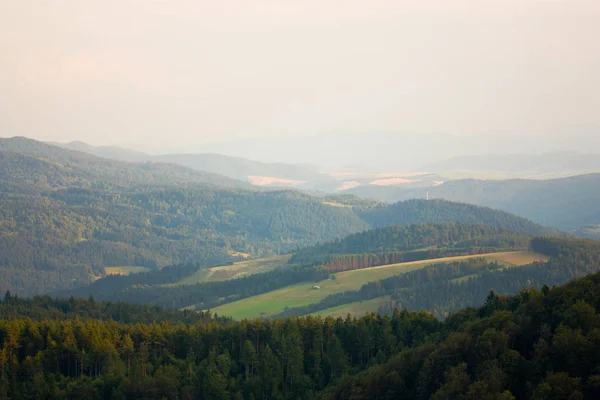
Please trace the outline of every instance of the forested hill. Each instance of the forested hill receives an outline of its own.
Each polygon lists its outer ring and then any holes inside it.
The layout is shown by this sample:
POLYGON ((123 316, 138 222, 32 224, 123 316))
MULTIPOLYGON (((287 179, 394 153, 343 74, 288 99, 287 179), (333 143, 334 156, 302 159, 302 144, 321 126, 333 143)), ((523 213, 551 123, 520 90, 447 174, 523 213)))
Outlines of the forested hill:
POLYGON ((352 209, 325 205, 320 200, 294 192, 276 192, 264 193, 221 189, 209 186, 190 188, 159 188, 131 191, 105 191, 86 189, 62 189, 34 194, 4 193, 0 196, 0 289, 23 294, 45 293, 56 289, 74 287, 89 283, 94 276, 102 276, 106 266, 143 266, 151 269, 182 262, 191 262, 200 267, 239 260, 249 257, 261 257, 287 252, 298 246, 306 246, 322 241, 328 241, 369 227, 352 209))
MULTIPOLYGON (((14 399, 103 399, 126 398, 153 399, 386 399, 475 399, 596 399, 600 397, 600 337, 600 275, 594 274, 561 287, 525 288, 516 296, 500 296, 491 291, 483 307, 464 309, 441 322, 428 313, 396 310, 387 316, 367 315, 358 319, 308 317, 240 322, 201 320, 189 325, 163 321, 154 323, 122 323, 106 320, 110 314, 83 315, 79 320, 65 320, 12 312, 11 319, 0 318, 0 397, 14 399)), ((0 310, 16 310, 20 300, 9 297, 0 310)), ((94 302, 81 301, 80 309, 96 309, 94 302)), ((54 306, 59 307, 67 301, 59 300, 54 306)))
MULTIPOLYGON (((386 362, 372 367, 357 375, 342 378, 318 397, 322 399, 490 399, 600 399, 600 339, 600 274, 594 274, 561 287, 544 288, 540 291, 523 289, 520 295, 505 297, 490 293, 484 306, 478 309, 466 309, 450 317, 438 331, 443 333, 439 336, 431 335, 417 343, 402 342, 402 351, 386 362)), ((391 321, 410 315, 396 312, 391 321)))
MULTIPOLYGON (((526 179, 490 180, 467 179, 453 180, 428 189, 430 197, 494 208, 518 215, 544 225, 566 230, 576 229, 583 226, 600 223, 600 210, 597 205, 600 201, 600 173, 589 174, 557 179, 540 180, 526 179)), ((393 202, 413 198, 421 198, 425 196, 425 190, 389 186, 391 187, 360 187, 346 191, 363 197, 393 202)))
POLYGON ((469 252, 478 247, 505 248, 508 242, 511 248, 528 248, 531 237, 524 234, 519 234, 494 227, 482 225, 473 225, 458 223, 443 223, 441 224, 425 224, 387 227, 375 229, 351 235, 329 243, 307 247, 295 252, 290 260, 292 264, 316 265, 336 255, 346 255, 370 253, 397 252, 403 252, 419 250, 426 251, 433 248, 445 248, 452 249, 469 248, 469 252))
POLYGON ((459 222, 467 224, 480 224, 520 233, 524 233, 532 235, 556 235, 561 233, 556 229, 543 227, 527 219, 502 211, 496 210, 486 207, 480 207, 469 204, 442 200, 430 200, 415 199, 398 202, 390 205, 381 205, 362 210, 359 214, 371 227, 382 227, 394 225, 425 224, 451 222, 459 222))
POLYGON ((574 229, 582 226, 600 222, 600 212, 597 205, 600 201, 600 174, 596 173, 552 180, 522 180, 518 179, 503 181, 464 180, 448 182, 431 190, 431 195, 440 198, 456 201, 464 201, 474 204, 487 206, 508 211, 539 222, 539 223, 564 229, 574 229))
POLYGON ((106 302, 96 301, 92 298, 88 299, 60 298, 52 298, 48 296, 37 296, 33 298, 21 298, 8 292, 0 300, 0 320, 8 320, 24 318, 36 320, 56 320, 75 321, 94 320, 113 321, 121 323, 154 323, 158 322, 177 323, 191 323, 216 321, 225 324, 230 321, 225 318, 213 318, 209 313, 181 311, 163 308, 159 306, 150 306, 119 302, 106 302))

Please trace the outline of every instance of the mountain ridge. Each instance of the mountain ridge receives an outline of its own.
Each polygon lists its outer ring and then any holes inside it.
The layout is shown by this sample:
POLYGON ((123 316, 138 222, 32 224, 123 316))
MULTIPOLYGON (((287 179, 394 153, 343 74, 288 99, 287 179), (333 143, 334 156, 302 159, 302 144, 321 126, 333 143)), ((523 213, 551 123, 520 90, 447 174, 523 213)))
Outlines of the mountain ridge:
POLYGON ((318 186, 321 181, 332 181, 327 176, 319 173, 319 167, 303 164, 293 164, 257 161, 242 157, 225 155, 213 152, 160 154, 150 154, 133 150, 121 148, 116 146, 94 146, 81 142, 70 142, 68 143, 52 143, 56 145, 68 149, 72 149, 107 158, 130 162, 166 162, 180 165, 200 171, 216 173, 247 182, 251 176, 278 178, 295 182, 290 182, 295 186, 299 186, 309 181, 314 182, 318 186))
POLYGON ((209 183, 218 185, 251 188, 248 183, 236 180, 220 175, 191 169, 181 165, 170 163, 131 163, 123 161, 106 159, 84 152, 66 149, 23 137, 0 138, 0 152, 6 155, 10 153, 19 154, 24 158, 31 160, 37 158, 38 162, 53 163, 55 167, 68 169, 74 174, 80 173, 90 177, 95 177, 114 184, 128 185, 137 184, 166 184, 189 183, 209 183))

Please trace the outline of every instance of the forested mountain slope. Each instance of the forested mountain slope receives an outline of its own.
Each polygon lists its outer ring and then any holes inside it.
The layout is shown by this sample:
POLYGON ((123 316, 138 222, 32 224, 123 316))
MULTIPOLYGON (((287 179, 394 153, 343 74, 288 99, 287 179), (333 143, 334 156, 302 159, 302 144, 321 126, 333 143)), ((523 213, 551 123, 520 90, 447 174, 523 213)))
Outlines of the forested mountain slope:
POLYGON ((89 154, 65 149, 22 137, 0 138, 0 182, 9 182, 31 184, 41 187, 65 187, 110 188, 134 185, 153 185, 203 183, 215 184, 221 186, 250 188, 249 184, 219 175, 190 169, 179 165, 164 163, 130 163, 100 158, 89 154))
POLYGON ((434 197, 492 207, 520 215, 544 225, 557 227, 561 229, 573 229, 582 226, 600 222, 600 174, 587 174, 568 178, 549 180, 524 180, 490 181, 469 180, 463 181, 452 181, 431 190, 430 195, 434 197))
POLYGON ((471 251, 475 247, 491 247, 502 248, 507 243, 514 247, 516 243, 522 243, 522 247, 527 248, 532 237, 523 234, 519 234, 493 227, 482 225, 473 225, 461 223, 441 223, 436 224, 414 224, 402 226, 393 226, 375 229, 351 235, 333 242, 307 247, 296 251, 290 259, 290 263, 313 265, 325 262, 335 256, 386 253, 414 251, 427 251, 436 248, 440 249, 445 248, 450 251, 454 249, 467 248, 471 251))
POLYGON ((6 320, 24 318, 29 318, 35 320, 61 320, 70 321, 93 320, 113 321, 121 323, 153 323, 157 322, 180 323, 196 323, 201 321, 208 322, 212 320, 217 320, 222 323, 229 323, 227 318, 214 318, 209 313, 195 312, 182 312, 157 306, 150 306, 119 302, 105 302, 97 301, 92 298, 88 299, 62 298, 52 298, 48 296, 36 296, 32 298, 22 298, 7 291, 0 301, 0 320, 6 320))
POLYGON ((565 230, 575 229, 583 226, 600 223, 600 174, 587 174, 567 178, 544 180, 518 179, 502 180, 486 180, 466 179, 449 181, 435 187, 414 189, 398 187, 363 187, 350 190, 348 192, 362 197, 391 202, 413 198, 425 198, 428 191, 430 198, 461 202, 503 210, 523 217, 543 225, 565 230))
MULTIPOLYGON (((404 343, 403 350, 389 361, 371 368, 355 376, 343 378, 318 397, 325 399, 513 399, 596 399, 600 396, 600 377, 598 373, 600 366, 600 313, 600 275, 595 274, 560 287, 551 288, 545 287, 540 291, 524 289, 518 296, 504 297, 490 293, 484 306, 478 309, 467 309, 450 317, 439 331, 444 333, 438 337, 430 336, 417 345, 404 343)), ((396 312, 391 321, 406 314, 396 312)))
POLYGON ((520 233, 535 235, 554 235, 560 232, 555 229, 542 227, 524 218, 506 212, 484 207, 478 207, 470 204, 439 200, 430 200, 414 199, 399 202, 389 205, 383 205, 372 207, 360 212, 360 216, 373 227, 381 227, 395 225, 399 225, 452 222, 459 222, 469 224, 480 224, 520 233))
POLYGON ((367 224, 350 209, 324 205, 319 200, 293 192, 263 193, 221 189, 204 186, 184 189, 164 188, 120 192, 85 189, 63 189, 32 194, 2 193, 0 206, 0 289, 24 293, 42 293, 61 288, 78 286, 90 282, 93 276, 101 276, 105 266, 143 266, 153 268, 181 262, 190 262, 202 267, 250 257, 268 256, 289 251, 294 248, 329 240, 368 228, 367 224))

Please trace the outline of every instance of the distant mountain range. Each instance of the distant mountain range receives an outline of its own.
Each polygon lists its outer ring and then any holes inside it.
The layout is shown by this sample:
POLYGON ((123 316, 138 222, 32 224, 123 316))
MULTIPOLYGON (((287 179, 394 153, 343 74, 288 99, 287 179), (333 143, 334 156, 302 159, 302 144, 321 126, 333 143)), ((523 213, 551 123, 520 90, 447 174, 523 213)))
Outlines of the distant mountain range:
POLYGON ((329 188, 337 186, 337 182, 328 176, 319 172, 319 168, 314 166, 279 163, 266 163, 238 157, 234 157, 211 153, 187 154, 175 154, 153 155, 112 146, 104 146, 96 147, 80 142, 71 142, 66 144, 52 143, 54 145, 69 149, 87 153, 100 157, 130 162, 147 162, 176 164, 199 171, 217 174, 250 183, 257 186, 296 187, 310 189, 329 188))
POLYGON ((561 128, 553 133, 547 132, 543 134, 523 134, 519 132, 499 132, 491 134, 461 135, 394 131, 362 132, 324 133, 312 136, 292 137, 285 136, 247 139, 217 143, 207 143, 195 148, 184 147, 178 152, 208 152, 272 162, 297 163, 307 163, 322 166, 329 170, 356 164, 377 167, 378 172, 401 172, 414 171, 417 167, 439 162, 452 157, 474 154, 540 154, 561 151, 600 153, 600 126, 575 126, 561 128))
MULTIPOLYGON (((600 171, 600 154, 573 152, 552 152, 541 154, 513 154, 490 153, 474 155, 463 155, 445 159, 438 157, 438 161, 423 165, 423 160, 428 159, 431 148, 437 148, 440 142, 443 146, 447 137, 431 137, 432 141, 418 146, 411 146, 411 155, 418 155, 418 159, 398 169, 389 163, 398 157, 393 155, 385 157, 387 150, 386 141, 395 142, 401 138, 381 134, 373 136, 372 147, 377 148, 380 155, 375 162, 369 155, 373 148, 363 148, 361 154, 357 154, 355 162, 344 167, 322 167, 328 163, 326 156, 319 164, 275 163, 249 160, 257 153, 252 144, 248 142, 248 147, 242 156, 231 156, 210 152, 169 154, 155 155, 113 146, 92 146, 82 142, 56 143, 50 144, 106 158, 131 162, 168 162, 207 172, 215 173, 236 179, 266 186, 292 186, 307 189, 319 188, 327 191, 342 190, 345 182, 349 182, 354 175, 363 178, 357 182, 363 187, 380 178, 420 176, 421 187, 439 181, 467 178, 495 179, 526 178, 541 179, 571 176, 600 171), (257 178, 272 178, 271 181, 257 178)), ((321 146, 313 151, 318 152, 329 146, 326 135, 321 146)), ((301 153, 300 147, 293 151, 301 153)), ((397 186, 403 186, 404 182, 400 182, 397 186)), ((351 134, 346 138, 354 138, 351 134)))
POLYGON ((539 178, 556 177, 568 175, 575 175, 593 172, 600 172, 600 154, 587 154, 575 152, 557 152, 538 155, 532 154, 490 154, 461 156, 422 166, 418 170, 441 173, 446 175, 476 173, 482 174, 487 173, 492 176, 521 177, 539 178))
POLYGON ((224 176, 185 167, 179 164, 162 162, 152 163, 130 163, 113 159, 101 158, 85 152, 71 150, 22 137, 15 137, 7 139, 0 138, 0 159, 2 175, 1 179, 5 182, 23 183, 27 182, 42 186, 56 187, 77 186, 95 186, 102 184, 111 186, 152 185, 207 183, 222 186, 252 188, 247 182, 240 181, 224 176))
MULTIPOLYGON (((572 230, 585 226, 600 224, 600 212, 597 205, 600 200, 600 174, 592 173, 600 170, 600 155, 571 152, 557 152, 539 155, 511 154, 491 154, 460 156, 422 166, 412 173, 384 173, 357 166, 346 171, 324 174, 316 166, 273 163, 265 163, 215 154, 179 154, 155 156, 116 147, 93 147, 80 142, 73 142, 62 146, 103 157, 127 161, 148 162, 163 162, 185 166, 195 170, 223 175, 243 182, 265 187, 293 187, 299 189, 329 193, 344 193, 391 203, 412 198, 436 198, 487 206, 511 212, 542 224, 572 230), (512 177, 527 177, 536 179, 506 179, 512 177), (481 179, 460 179, 464 177, 481 177, 481 179)), ((575 232, 589 236, 590 229, 575 232)), ((387 136, 379 134, 380 139, 387 136)))

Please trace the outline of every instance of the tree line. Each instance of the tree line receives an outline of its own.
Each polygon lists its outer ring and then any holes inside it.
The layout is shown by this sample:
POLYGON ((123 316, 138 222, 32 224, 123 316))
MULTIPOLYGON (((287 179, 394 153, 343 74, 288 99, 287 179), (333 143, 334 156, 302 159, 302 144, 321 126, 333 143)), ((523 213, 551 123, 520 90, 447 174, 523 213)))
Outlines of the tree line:
POLYGON ((185 324, 165 320, 161 322, 128 324, 96 319, 39 320, 23 319, 0 320, 0 395, 13 399, 28 398, 76 398, 181 399, 204 398, 211 399, 248 398, 313 398, 318 391, 349 373, 354 373, 386 360, 395 352, 424 342, 428 336, 441 327, 441 323, 427 313, 403 313, 392 317, 374 317, 342 320, 309 318, 266 321, 256 320, 237 323, 206 320, 185 324))
POLYGON ((482 307, 460 310, 442 322, 429 313, 394 310, 390 315, 368 314, 361 318, 330 318, 309 317, 234 322, 201 316, 195 321, 182 321, 173 315, 156 309, 157 322, 123 322, 96 311, 107 306, 107 314, 114 311, 108 303, 100 305, 95 300, 75 300, 77 305, 67 305, 74 300, 53 300, 46 298, 25 300, 9 295, 0 303, 0 312, 11 310, 11 319, 0 318, 0 396, 13 399, 43 398, 50 399, 193 399, 312 399, 508 399, 594 399, 600 395, 600 315, 597 308, 600 295, 600 274, 594 274, 561 287, 524 288, 515 296, 502 296, 489 291, 482 307), (34 307, 59 312, 64 306, 63 318, 32 317, 32 309, 20 308, 26 314, 18 315, 19 302, 30 302, 34 307), (74 315, 74 309, 90 311, 74 315))

